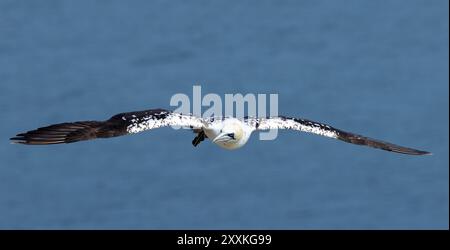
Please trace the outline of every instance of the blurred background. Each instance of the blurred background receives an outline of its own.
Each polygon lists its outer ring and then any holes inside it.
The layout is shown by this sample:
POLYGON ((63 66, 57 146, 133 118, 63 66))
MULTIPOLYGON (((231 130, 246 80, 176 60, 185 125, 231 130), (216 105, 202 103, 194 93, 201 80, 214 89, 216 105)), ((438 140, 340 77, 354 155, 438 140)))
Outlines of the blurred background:
POLYGON ((449 228, 449 109, 449 5, 447 0, 369 1, 351 0, 337 1, 36 1, 0 0, 0 192, 0 228, 63 229, 435 229, 449 228), (203 93, 267 93, 279 93, 279 113, 324 122, 339 128, 392 142, 433 152, 433 156, 413 157, 353 145, 313 135, 283 130, 275 141, 258 141, 258 133, 242 150, 226 151, 205 141, 196 148, 191 145, 193 133, 165 128, 138 135, 64 145, 37 147, 10 144, 9 139, 17 133, 54 123, 81 120, 102 120, 121 112, 155 108, 169 108, 170 97, 177 92, 191 96, 194 84, 201 84, 203 93))

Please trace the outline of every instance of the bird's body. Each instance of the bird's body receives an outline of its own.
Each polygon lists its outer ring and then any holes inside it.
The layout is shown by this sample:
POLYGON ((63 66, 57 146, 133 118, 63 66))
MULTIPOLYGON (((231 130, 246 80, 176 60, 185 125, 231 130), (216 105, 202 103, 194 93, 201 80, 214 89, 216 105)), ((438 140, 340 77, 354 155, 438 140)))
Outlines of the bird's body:
POLYGON ((288 129, 301 131, 341 140, 352 144, 363 145, 403 154, 418 155, 431 154, 428 152, 404 147, 337 129, 325 124, 319 123, 304 119, 292 118, 282 116, 262 118, 248 118, 240 119, 223 117, 215 118, 201 118, 191 115, 176 113, 162 109, 150 110, 122 113, 116 115, 105 121, 86 121, 56 124, 19 134, 10 140, 16 143, 32 145, 43 145, 68 143, 99 138, 106 138, 138 133, 144 131, 167 126, 185 127, 192 129, 197 135, 192 142, 195 147, 202 141, 207 138, 220 147, 227 149, 237 149, 245 145, 253 132, 258 130, 281 129, 288 129))

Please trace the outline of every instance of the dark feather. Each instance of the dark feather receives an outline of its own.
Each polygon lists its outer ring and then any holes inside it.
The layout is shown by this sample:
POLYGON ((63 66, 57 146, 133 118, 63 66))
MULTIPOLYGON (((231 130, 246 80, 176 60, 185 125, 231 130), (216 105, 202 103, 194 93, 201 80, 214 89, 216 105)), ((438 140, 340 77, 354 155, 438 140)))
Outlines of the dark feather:
POLYGON ((204 131, 203 130, 199 132, 198 132, 197 136, 193 139, 192 144, 195 147, 201 143, 206 137, 207 139, 207 137, 204 131))
POLYGON ((89 140, 99 138, 106 138, 120 136, 128 134, 126 128, 131 124, 131 120, 156 115, 158 119, 163 119, 163 117, 171 112, 160 109, 152 109, 154 110, 138 111, 134 112, 122 113, 115 115, 106 121, 84 121, 56 124, 45 127, 43 127, 23 133, 17 134, 16 137, 10 138, 14 143, 33 145, 43 145, 67 143, 71 143, 85 140, 89 140))
POLYGON ((84 122, 65 123, 57 124, 45 127, 19 134, 15 137, 10 139, 16 143, 34 145, 45 145, 52 144, 69 143, 83 140, 87 140, 97 138, 97 132, 102 126, 105 122, 89 121, 82 121, 84 122))
POLYGON ((415 149, 401 146, 379 140, 374 139, 367 137, 351 133, 340 130, 336 130, 338 135, 337 139, 350 143, 359 145, 363 145, 384 150, 393 152, 398 153, 413 155, 430 155, 431 153, 429 152, 415 149))

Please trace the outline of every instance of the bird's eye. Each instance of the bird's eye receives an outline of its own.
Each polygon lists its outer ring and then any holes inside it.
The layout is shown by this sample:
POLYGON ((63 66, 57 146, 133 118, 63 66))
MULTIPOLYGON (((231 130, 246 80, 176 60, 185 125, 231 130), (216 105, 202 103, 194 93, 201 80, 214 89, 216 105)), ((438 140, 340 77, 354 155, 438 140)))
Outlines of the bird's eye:
POLYGON ((235 139, 235 134, 233 133, 228 133, 227 136, 233 139, 235 139))

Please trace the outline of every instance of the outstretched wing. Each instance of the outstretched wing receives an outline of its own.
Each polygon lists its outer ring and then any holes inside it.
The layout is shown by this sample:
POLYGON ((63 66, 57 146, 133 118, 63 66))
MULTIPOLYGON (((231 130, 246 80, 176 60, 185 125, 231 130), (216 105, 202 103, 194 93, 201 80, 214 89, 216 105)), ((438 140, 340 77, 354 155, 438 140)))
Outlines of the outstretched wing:
POLYGON ((363 145, 371 147, 403 154, 416 155, 422 155, 431 154, 428 152, 401 146, 375 139, 337 129, 325 124, 320 123, 304 119, 292 118, 281 116, 280 117, 262 118, 249 118, 245 121, 251 126, 258 130, 281 129, 289 129, 312 133, 323 136, 341 140, 352 144, 363 145))
POLYGON ((191 115, 185 115, 161 109, 153 109, 151 110, 123 113, 118 114, 105 121, 85 121, 56 124, 19 134, 10 139, 15 143, 34 145, 42 145, 68 143, 99 138, 107 138, 142 132, 143 131, 168 126, 174 126, 196 128, 201 128, 203 124, 201 119, 191 115))

